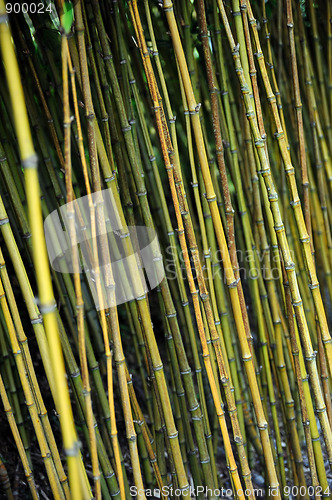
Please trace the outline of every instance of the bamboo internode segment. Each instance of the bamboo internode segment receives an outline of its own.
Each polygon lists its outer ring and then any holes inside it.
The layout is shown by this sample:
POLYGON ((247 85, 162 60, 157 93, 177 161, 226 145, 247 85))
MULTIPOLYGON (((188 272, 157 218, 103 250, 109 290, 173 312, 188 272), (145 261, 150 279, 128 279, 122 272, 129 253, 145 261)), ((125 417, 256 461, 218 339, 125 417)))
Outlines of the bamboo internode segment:
POLYGON ((84 0, 31 3, 0 1, 0 393, 5 417, 0 459, 0 493, 11 499, 19 493, 58 499, 200 498, 331 498, 330 467, 332 463, 332 343, 330 331, 332 316, 332 131, 332 2, 221 0, 128 1, 84 0))

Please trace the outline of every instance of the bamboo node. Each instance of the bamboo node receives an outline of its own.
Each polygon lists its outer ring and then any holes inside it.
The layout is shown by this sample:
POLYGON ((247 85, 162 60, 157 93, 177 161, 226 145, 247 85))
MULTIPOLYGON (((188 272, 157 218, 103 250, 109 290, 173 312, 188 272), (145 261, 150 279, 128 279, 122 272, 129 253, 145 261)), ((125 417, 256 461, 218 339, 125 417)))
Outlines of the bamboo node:
POLYGON ((187 485, 181 488, 180 489, 182 493, 184 493, 190 489, 189 484, 187 484, 187 485))
POLYGON ((226 286, 228 286, 228 288, 236 288, 238 284, 240 281, 240 277, 238 278, 234 281, 226 286))
POLYGON ((307 236, 306 236, 302 238, 300 238, 301 243, 310 243, 310 239, 309 235, 307 236))
MULTIPOLYGON (((233 55, 237 56, 239 53, 240 44, 238 43, 237 45, 233 47, 232 54, 233 55)), ((241 70, 242 72, 242 69, 241 70)))
POLYGON ((267 429, 268 427, 268 426, 267 422, 264 423, 257 426, 259 430, 260 430, 262 431, 267 429))
POLYGON ((38 318, 34 318, 30 320, 30 321, 32 325, 37 324, 41 324, 43 321, 41 316, 36 317, 38 318))
POLYGON ((227 468, 230 472, 233 476, 234 475, 237 473, 238 469, 236 465, 232 468, 229 466, 227 468))
POLYGON ((157 372, 163 370, 163 365, 162 363, 159 365, 155 366, 152 368, 154 372, 157 372))
POLYGON ((81 443, 80 441, 76 441, 73 446, 74 447, 68 448, 64 448, 64 452, 67 457, 73 457, 77 456, 81 447, 81 443))
POLYGON ((121 132, 127 132, 131 130, 131 126, 129 125, 125 127, 124 126, 121 130, 123 131, 121 132))
POLYGON ((172 318, 177 316, 177 313, 175 312, 173 313, 165 314, 165 317, 168 318, 172 318))
POLYGON ((57 307, 55 300, 54 302, 47 304, 40 304, 40 307, 39 307, 42 314, 42 315, 46 315, 47 314, 55 311, 57 307))
POLYGON ((253 110, 249 110, 251 111, 246 112, 246 116, 248 120, 251 120, 255 118, 255 112, 253 110))
POLYGON ((7 14, 8 13, 4 13, 0 15, 0 24, 9 22, 9 18, 7 14))
POLYGON ((172 4, 168 7, 164 7, 164 12, 168 12, 173 10, 173 4, 172 4))
POLYGON ((7 160, 6 156, 2 156, 4 157, 0 157, 0 163, 7 161, 7 160))
MULTIPOLYGON (((203 416, 202 413, 198 416, 194 416, 193 415, 192 420, 198 421, 202 420, 203 416)), ((199 409, 200 407, 199 402, 195 407, 191 408, 188 409, 190 410, 188 411, 193 412, 199 409)))
MULTIPOLYGON (((105 480, 106 479, 110 479, 114 477, 115 476, 115 472, 113 471, 109 474, 104 475, 105 480)), ((117 494, 120 494, 120 490, 119 490, 117 494)))
POLYGON ((326 407, 324 404, 322 408, 316 408, 315 412, 318 413, 324 413, 326 411, 326 407))
POLYGON ((284 225, 283 223, 279 225, 276 225, 274 226, 275 232, 280 232, 284 231, 284 225))
MULTIPOLYGON (((261 59, 264 58, 264 57, 262 52, 259 52, 255 53, 255 55, 257 59, 261 59)), ((268 100, 269 102, 269 97, 268 100)))
POLYGON ((130 232, 125 232, 127 233, 123 233, 119 235, 120 239, 124 239, 128 237, 130 237, 130 232))
POLYGON ((241 86, 241 90, 242 94, 249 94, 249 86, 246 84, 245 84, 241 86))
POLYGON ((115 178, 115 171, 111 177, 104 178, 104 181, 107 183, 113 181, 115 178))
POLYGON ((189 110, 189 114, 192 115, 198 114, 201 106, 201 103, 198 103, 195 108, 194 110, 189 110))
POLYGON ((8 223, 9 223, 9 219, 7 218, 3 218, 5 219, 0 220, 0 226, 4 225, 8 223))
POLYGON ((175 432, 175 433, 168 435, 168 438, 171 439, 177 439, 178 437, 178 431, 175 432))
POLYGON ((22 161, 22 166, 24 169, 37 168, 38 158, 39 157, 35 154, 32 154, 27 158, 23 160, 22 161))
MULTIPOLYGON (((261 137, 260 139, 255 140, 254 144, 255 144, 256 147, 264 147, 264 141, 261 137)), ((269 168, 268 170, 270 170, 269 168)))
POLYGON ((211 203, 216 201, 217 200, 217 196, 215 195, 211 197, 207 197, 206 195, 206 199, 208 203, 211 203))
POLYGON ((147 190, 140 192, 136 192, 136 194, 138 197, 142 196, 146 196, 147 194, 147 190))

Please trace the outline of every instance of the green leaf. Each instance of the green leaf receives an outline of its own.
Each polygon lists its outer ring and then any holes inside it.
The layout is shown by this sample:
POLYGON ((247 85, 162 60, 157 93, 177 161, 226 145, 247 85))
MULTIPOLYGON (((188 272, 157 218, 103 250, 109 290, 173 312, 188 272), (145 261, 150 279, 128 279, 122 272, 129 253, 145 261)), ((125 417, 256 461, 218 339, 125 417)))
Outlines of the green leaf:
POLYGON ((65 1, 64 3, 63 12, 61 16, 60 17, 61 21, 61 25, 67 35, 70 31, 73 23, 74 15, 73 6, 71 2, 72 1, 65 1))

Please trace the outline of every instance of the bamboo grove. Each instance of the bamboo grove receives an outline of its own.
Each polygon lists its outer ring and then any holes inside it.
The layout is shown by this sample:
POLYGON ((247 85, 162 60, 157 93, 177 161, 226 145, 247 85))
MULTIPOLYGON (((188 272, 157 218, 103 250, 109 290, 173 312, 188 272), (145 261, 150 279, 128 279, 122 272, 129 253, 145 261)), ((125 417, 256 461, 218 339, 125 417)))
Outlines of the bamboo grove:
POLYGON ((332 2, 307 0, 138 0, 84 0, 29 3, 0 1, 0 393, 1 397, 0 498, 53 498, 57 500, 176 498, 267 498, 288 499, 332 498, 332 431, 332 225, 332 2), (46 245, 44 220, 67 209, 70 245, 88 253, 93 267, 82 272, 79 252, 71 251, 72 272, 59 272, 51 263, 46 245), (150 247, 159 285, 148 291, 143 288, 137 229, 141 226, 157 235, 150 247), (114 202, 119 223, 118 239, 105 218, 101 194, 107 192, 114 202), (120 263, 121 249, 126 257, 136 254, 117 282, 112 256, 120 263), (133 289, 130 299, 117 303, 115 288, 133 289), (75 202, 86 198, 89 213, 74 214, 75 202), (82 242, 78 233, 89 226, 91 237, 82 242))

